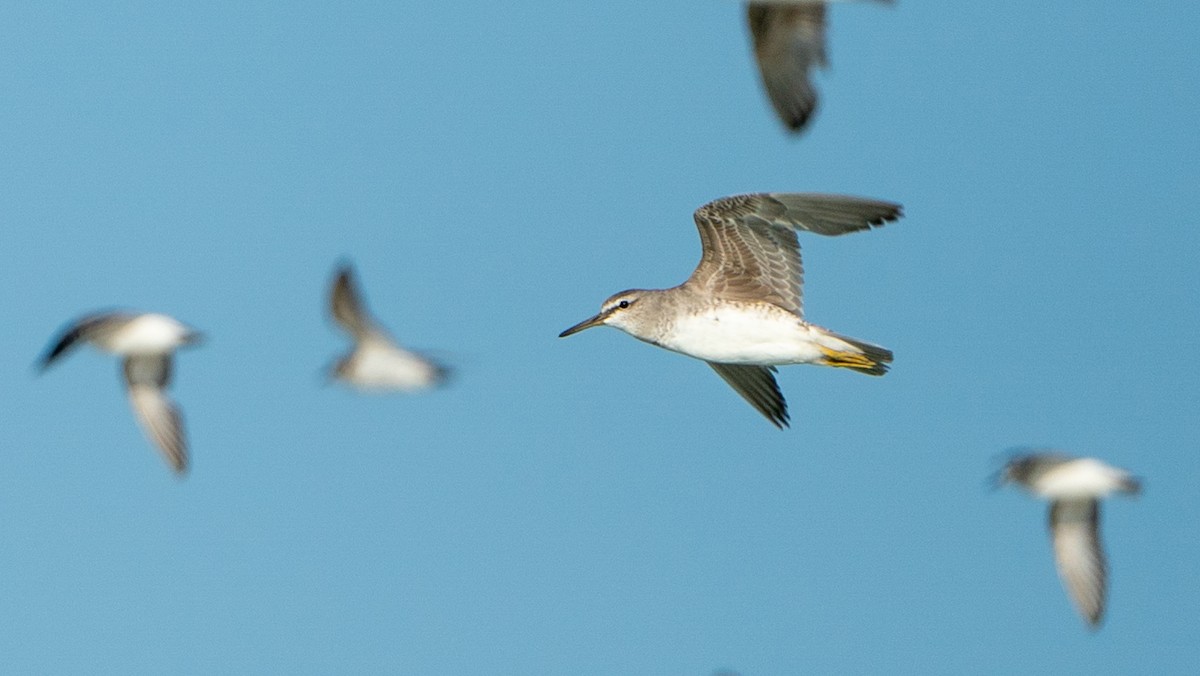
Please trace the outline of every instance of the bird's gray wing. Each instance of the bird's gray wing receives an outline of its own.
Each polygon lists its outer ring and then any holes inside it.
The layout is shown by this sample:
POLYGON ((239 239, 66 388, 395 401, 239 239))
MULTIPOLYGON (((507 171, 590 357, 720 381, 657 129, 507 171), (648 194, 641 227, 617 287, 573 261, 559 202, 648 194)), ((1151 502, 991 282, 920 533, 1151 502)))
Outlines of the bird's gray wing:
POLYGON ((740 395, 773 424, 781 429, 789 425, 789 416, 786 403, 774 377, 775 367, 729 364, 705 362, 740 395))
POLYGON ((759 193, 720 198, 699 208, 694 215, 702 246, 702 259, 687 284, 706 294, 730 300, 765 301, 802 316, 802 261, 796 234, 798 230, 833 236, 866 229, 899 219, 903 211, 899 204, 850 196, 786 193, 759 193))
POLYGON ((131 318, 130 314, 117 312, 104 312, 84 316, 71 323, 56 336, 38 361, 39 370, 44 370, 60 358, 67 354, 81 343, 101 340, 107 335, 125 325, 131 318))
POLYGON ((348 264, 340 267, 332 287, 330 299, 330 310, 335 320, 356 338, 361 339, 376 331, 375 325, 369 313, 363 305, 358 287, 355 281, 353 269, 348 264))
POLYGON ((811 70, 815 67, 827 67, 825 27, 826 7, 824 2, 789 3, 750 2, 747 7, 747 17, 757 62, 764 87, 777 114, 791 132, 801 132, 817 107, 818 94, 811 80, 811 70))
POLYGON ((130 402, 138 420, 144 431, 160 451, 164 458, 177 474, 185 473, 188 466, 188 452, 181 415, 177 407, 168 396, 165 389, 169 383, 171 366, 171 357, 166 355, 149 356, 131 356, 124 361, 124 371, 130 402))
POLYGON ((1058 468, 1065 463, 1075 460, 1076 458, 1054 449, 1025 447, 1016 447, 1009 450, 1010 458, 1002 471, 1007 480, 1015 481, 1027 487, 1032 486, 1048 472, 1058 468))
POLYGON ((1057 567, 1062 581, 1079 612, 1093 629, 1101 622, 1105 609, 1107 581, 1106 562, 1099 533, 1100 506, 1098 500, 1092 499, 1055 500, 1050 507, 1050 528, 1057 567))

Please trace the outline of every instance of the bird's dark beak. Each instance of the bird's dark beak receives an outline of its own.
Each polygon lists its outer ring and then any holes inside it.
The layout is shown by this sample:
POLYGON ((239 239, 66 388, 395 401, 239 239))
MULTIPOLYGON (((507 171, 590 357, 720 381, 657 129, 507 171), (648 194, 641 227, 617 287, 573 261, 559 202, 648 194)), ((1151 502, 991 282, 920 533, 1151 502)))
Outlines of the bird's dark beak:
POLYGON ((207 340, 206 335, 198 331, 192 330, 185 335, 183 342, 186 345, 196 345, 204 343, 207 340))
POLYGON ((605 317, 603 313, 596 315, 565 330, 559 334, 559 338, 567 337, 574 334, 589 328, 602 325, 605 317))

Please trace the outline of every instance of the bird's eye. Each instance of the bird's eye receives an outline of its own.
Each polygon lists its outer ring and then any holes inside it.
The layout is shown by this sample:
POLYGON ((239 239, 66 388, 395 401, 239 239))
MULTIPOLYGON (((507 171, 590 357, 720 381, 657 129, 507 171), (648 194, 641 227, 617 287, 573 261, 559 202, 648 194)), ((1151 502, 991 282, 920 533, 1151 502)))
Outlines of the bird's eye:
POLYGON ((625 309, 629 307, 630 303, 626 300, 623 300, 618 303, 618 307, 621 309, 625 309))

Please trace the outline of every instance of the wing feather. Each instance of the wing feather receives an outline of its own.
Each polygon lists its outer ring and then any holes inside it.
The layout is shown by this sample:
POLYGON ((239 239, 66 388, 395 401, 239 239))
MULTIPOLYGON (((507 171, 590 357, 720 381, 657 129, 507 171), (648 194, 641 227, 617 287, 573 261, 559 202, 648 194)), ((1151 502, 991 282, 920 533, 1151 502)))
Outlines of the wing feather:
POLYGON ((38 368, 43 371, 82 343, 97 340, 126 324, 131 317, 127 313, 115 312, 101 312, 81 317, 69 325, 52 340, 51 344, 38 360, 38 368))
POLYGON ((789 416, 786 403, 774 377, 775 367, 705 362, 741 396, 772 423, 781 429, 789 425, 789 416))
POLYGON ((130 402, 140 425, 174 471, 178 474, 186 473, 188 465, 188 451, 180 412, 164 390, 170 379, 171 361, 168 355, 156 356, 140 356, 130 357, 125 360, 124 368, 130 402))
POLYGON ((355 282, 353 269, 347 264, 340 267, 331 290, 330 309, 332 316, 352 335, 359 339, 363 339, 375 331, 374 322, 362 302, 361 295, 355 282))
POLYGON ((889 202, 848 196, 788 193, 763 193, 725 197, 702 206, 694 214, 702 245, 702 260, 686 284, 698 287, 701 293, 731 300, 766 301, 801 316, 803 267, 796 231, 805 231, 828 236, 835 236, 880 226, 901 217, 902 206, 889 202))
POLYGON ((1057 568, 1063 583, 1079 612, 1092 628, 1096 628, 1102 620, 1106 605, 1107 567, 1099 532, 1100 507, 1098 501, 1093 499, 1054 500, 1050 510, 1050 526, 1057 568))
POLYGON ((811 79, 811 72, 814 67, 827 67, 825 26, 826 18, 826 5, 820 2, 787 4, 752 2, 747 5, 747 17, 752 37, 755 55, 764 88, 778 116, 791 132, 800 132, 806 126, 818 104, 818 94, 811 79))

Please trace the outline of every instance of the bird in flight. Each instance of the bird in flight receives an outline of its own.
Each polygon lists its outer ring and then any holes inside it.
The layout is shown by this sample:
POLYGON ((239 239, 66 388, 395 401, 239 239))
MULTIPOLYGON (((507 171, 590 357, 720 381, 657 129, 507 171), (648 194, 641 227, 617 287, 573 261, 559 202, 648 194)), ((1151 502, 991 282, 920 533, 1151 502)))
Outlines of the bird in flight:
POLYGON ((329 301, 330 312, 335 320, 355 340, 352 349, 337 361, 331 369, 333 377, 361 391, 377 393, 393 391, 415 391, 434 387, 443 383, 448 375, 448 369, 429 358, 401 348, 370 314, 362 301, 353 270, 349 264, 342 264, 337 270, 331 289, 329 301))
MULTIPOLYGON (((789 131, 795 133, 803 131, 817 107, 819 97, 812 80, 813 68, 825 69, 828 65, 826 50, 826 15, 828 2, 821 0, 776 0, 764 2, 748 2, 747 17, 756 59, 764 88, 778 116, 789 131)), ((888 4, 892 0, 878 0, 888 4)))
POLYGON ((1136 495, 1140 493, 1142 483, 1127 471, 1111 466, 1093 458, 1079 458, 1053 451, 1033 451, 1017 455, 1002 469, 999 478, 1001 483, 1016 483, 1033 495, 1050 501, 1049 526, 1057 569, 1064 585, 1079 613, 1092 629, 1098 628, 1105 613, 1107 590, 1107 563, 1099 532, 1100 514, 1100 500, 1113 493, 1136 495))
POLYGON ((770 422, 781 428, 789 425, 787 406, 774 377, 776 365, 813 364, 846 368, 870 375, 883 375, 894 358, 890 350, 836 333, 804 321, 802 306, 802 263, 796 231, 833 236, 864 230, 899 219, 902 210, 899 204, 855 197, 817 194, 764 193, 721 198, 699 208, 694 214, 702 245, 702 259, 689 279, 677 287, 657 290, 630 289, 607 298, 598 314, 561 332, 563 338, 595 326, 611 325, 645 342, 703 360, 770 422))
POLYGON ((81 343, 88 343, 103 351, 123 356, 123 372, 130 403, 141 427, 176 474, 182 475, 187 472, 189 460, 188 447, 179 410, 166 391, 170 383, 173 355, 177 348, 198 343, 202 335, 170 316, 154 313, 101 312, 85 316, 70 324, 55 338, 38 362, 42 372, 81 343))

